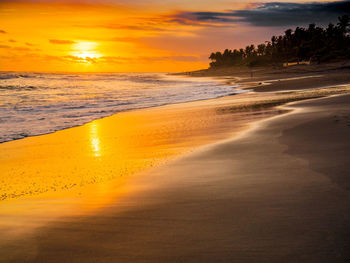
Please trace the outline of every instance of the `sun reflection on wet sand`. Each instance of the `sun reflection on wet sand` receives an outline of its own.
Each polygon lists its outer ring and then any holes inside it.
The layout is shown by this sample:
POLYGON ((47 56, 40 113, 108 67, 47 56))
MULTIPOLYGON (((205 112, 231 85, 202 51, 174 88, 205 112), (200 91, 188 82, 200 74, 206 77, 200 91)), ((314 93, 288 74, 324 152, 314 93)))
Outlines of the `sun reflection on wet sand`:
POLYGON ((90 123, 90 129, 91 145, 92 151, 94 156, 96 157, 100 157, 101 155, 101 151, 100 140, 98 130, 98 126, 97 122, 94 122, 90 123))

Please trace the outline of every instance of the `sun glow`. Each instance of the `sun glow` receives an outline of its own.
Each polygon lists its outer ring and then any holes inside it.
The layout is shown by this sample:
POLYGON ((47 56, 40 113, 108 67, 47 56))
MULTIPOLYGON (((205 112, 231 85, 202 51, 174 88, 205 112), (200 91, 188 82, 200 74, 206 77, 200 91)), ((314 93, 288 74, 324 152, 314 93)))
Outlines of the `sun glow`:
MULTIPOLYGON (((172 21, 173 12, 169 11, 165 16, 151 5, 149 9, 137 8, 128 4, 118 5, 103 4, 104 1, 0 1, 0 15, 1 19, 0 32, 0 71, 77 72, 121 72, 168 71, 191 70, 207 66, 206 56, 198 55, 198 44, 194 39, 194 31, 199 30, 199 27, 185 26, 172 21), (179 41, 184 37, 186 50, 181 47, 179 41), (195 45, 195 54, 189 42, 195 45), (174 37, 176 41, 171 41, 174 37)), ((206 48, 203 54, 209 53, 206 48)))
POLYGON ((90 62, 94 59, 98 58, 102 56, 103 55, 99 53, 98 48, 99 44, 95 42, 86 42, 81 41, 74 43, 72 46, 72 50, 73 50, 70 54, 75 57, 79 58, 86 61, 86 62, 90 62))

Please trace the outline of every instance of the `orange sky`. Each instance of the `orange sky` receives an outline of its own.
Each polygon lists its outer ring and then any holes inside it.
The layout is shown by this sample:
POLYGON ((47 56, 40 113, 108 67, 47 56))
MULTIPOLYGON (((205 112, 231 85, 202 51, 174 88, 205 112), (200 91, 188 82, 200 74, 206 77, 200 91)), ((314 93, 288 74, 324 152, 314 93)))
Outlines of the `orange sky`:
POLYGON ((7 71, 95 72, 178 71, 199 69, 207 67, 209 52, 227 48, 237 48, 253 42, 267 40, 271 34, 270 30, 244 25, 226 24, 214 21, 189 21, 183 18, 179 19, 177 14, 184 10, 215 10, 219 8, 244 8, 247 4, 243 2, 239 3, 230 1, 216 1, 214 6, 212 1, 184 1, 180 0, 148 1, 135 0, 130 5, 129 1, 105 2, 96 1, 86 2, 20 1, 0 1, 0 71, 7 71))

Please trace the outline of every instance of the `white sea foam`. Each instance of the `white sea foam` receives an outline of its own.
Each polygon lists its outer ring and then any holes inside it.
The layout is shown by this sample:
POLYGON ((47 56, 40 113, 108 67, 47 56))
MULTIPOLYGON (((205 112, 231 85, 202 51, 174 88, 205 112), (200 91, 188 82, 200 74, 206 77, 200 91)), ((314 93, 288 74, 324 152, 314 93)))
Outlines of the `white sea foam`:
POLYGON ((0 142, 8 141, 25 137, 43 134, 83 124, 96 119, 111 115, 120 111, 156 106, 174 103, 214 98, 242 92, 235 86, 224 84, 212 79, 175 76, 159 73, 135 73, 125 74, 121 73, 105 74, 57 74, 35 73, 18 73, 0 72, 0 142))

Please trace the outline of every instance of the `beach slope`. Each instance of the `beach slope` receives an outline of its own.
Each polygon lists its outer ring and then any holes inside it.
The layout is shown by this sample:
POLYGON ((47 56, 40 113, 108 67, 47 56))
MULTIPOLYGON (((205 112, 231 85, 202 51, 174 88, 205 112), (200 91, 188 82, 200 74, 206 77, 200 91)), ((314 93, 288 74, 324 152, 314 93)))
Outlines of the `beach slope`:
POLYGON ((68 218, 41 228, 33 237, 21 241, 18 247, 30 244, 31 254, 19 252, 12 262, 295 262, 346 262, 350 261, 349 164, 348 152, 350 148, 350 95, 345 95, 300 102, 287 105, 293 112, 257 123, 255 127, 238 138, 203 148, 176 161, 153 170, 131 182, 139 190, 120 199, 92 215, 68 218))

